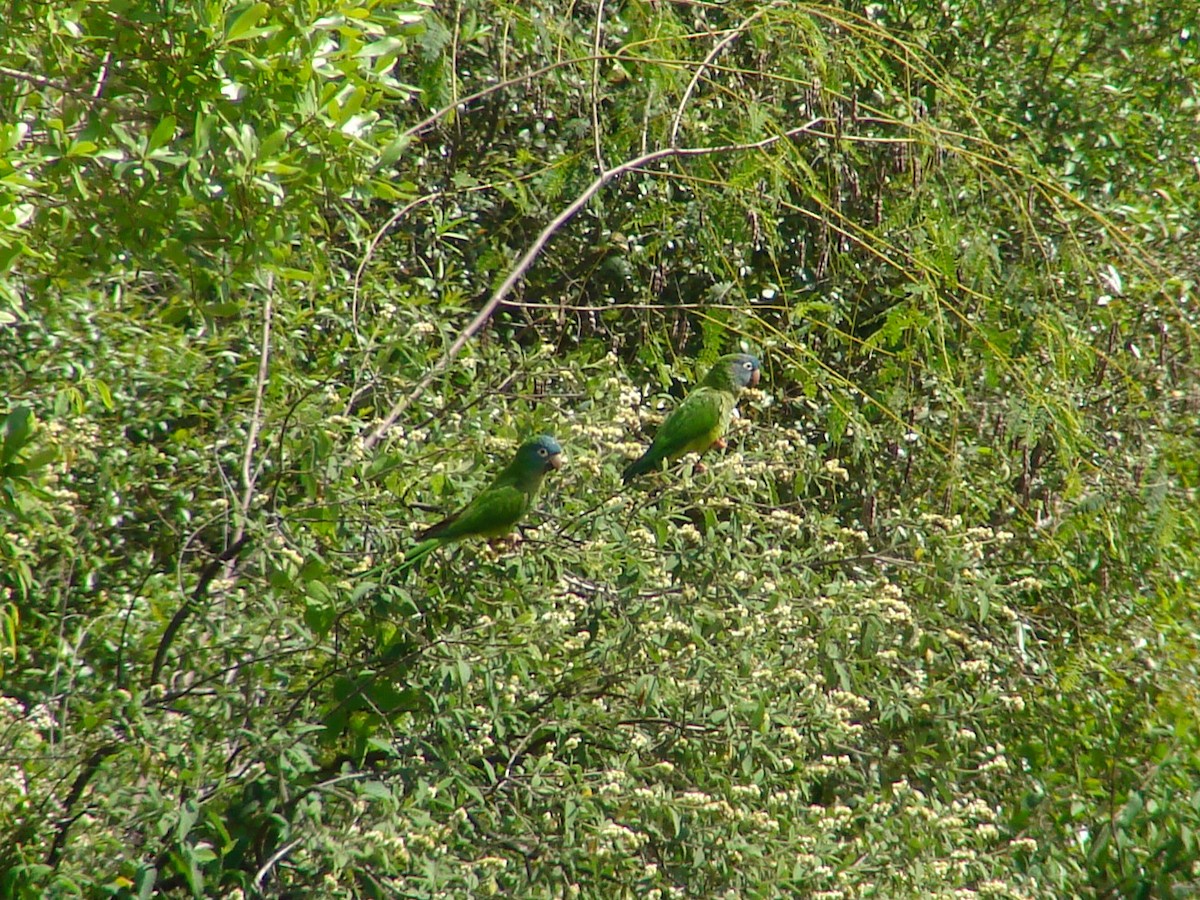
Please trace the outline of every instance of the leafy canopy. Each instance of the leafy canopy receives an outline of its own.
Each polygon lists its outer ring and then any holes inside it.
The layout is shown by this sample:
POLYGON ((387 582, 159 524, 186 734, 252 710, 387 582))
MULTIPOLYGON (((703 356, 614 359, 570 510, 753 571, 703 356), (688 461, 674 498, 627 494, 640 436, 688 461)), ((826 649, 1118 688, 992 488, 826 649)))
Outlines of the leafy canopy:
POLYGON ((0 58, 0 345, 7 407, 0 411, 0 760, 0 883, 6 896, 675 896, 948 897, 1183 896, 1197 888, 1196 434, 1194 9, 1119 3, 685 4, 414 3, 70 4, 12 6, 0 58), (544 431, 560 438, 570 462, 541 495, 518 548, 465 544, 400 577, 413 534, 474 496, 523 439, 544 431), (718 355, 741 349, 763 359, 763 385, 743 397, 725 451, 624 492, 618 473, 718 355))

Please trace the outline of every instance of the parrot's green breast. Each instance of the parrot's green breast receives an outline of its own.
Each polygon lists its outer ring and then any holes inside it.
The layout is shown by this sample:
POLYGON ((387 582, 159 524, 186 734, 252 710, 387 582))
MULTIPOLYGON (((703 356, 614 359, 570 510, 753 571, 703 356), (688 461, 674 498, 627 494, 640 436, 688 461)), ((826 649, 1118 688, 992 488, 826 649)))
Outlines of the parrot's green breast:
POLYGON ((725 424, 718 420, 717 424, 708 430, 703 432, 677 449, 668 452, 668 458, 674 460, 688 453, 702 453, 710 448, 714 443, 720 439, 725 429, 725 424))

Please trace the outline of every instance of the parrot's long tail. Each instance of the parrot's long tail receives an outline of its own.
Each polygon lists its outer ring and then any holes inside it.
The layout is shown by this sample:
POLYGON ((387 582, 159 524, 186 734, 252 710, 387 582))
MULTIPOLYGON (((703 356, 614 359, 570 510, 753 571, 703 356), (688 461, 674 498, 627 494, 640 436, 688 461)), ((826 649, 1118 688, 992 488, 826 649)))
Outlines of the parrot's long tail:
POLYGON ((434 550, 444 542, 439 538, 430 538, 415 545, 406 552, 399 568, 399 572, 406 573, 417 566, 434 550))
POLYGON ((640 457, 629 464, 624 470, 622 474, 622 481, 627 484, 634 478, 650 470, 657 464, 659 460, 651 458, 649 450, 640 457))

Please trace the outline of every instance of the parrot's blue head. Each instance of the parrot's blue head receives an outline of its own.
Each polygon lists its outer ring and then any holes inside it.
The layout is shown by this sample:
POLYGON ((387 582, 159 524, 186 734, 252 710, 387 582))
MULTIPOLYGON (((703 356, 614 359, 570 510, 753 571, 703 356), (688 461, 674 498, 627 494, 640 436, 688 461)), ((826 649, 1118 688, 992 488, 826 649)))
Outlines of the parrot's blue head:
POLYGON ((517 457, 523 467, 533 471, 545 471, 551 468, 560 469, 564 461, 562 448, 553 436, 545 435, 539 435, 523 444, 518 452, 517 457))
POLYGON ((752 355, 744 353, 737 353, 726 357, 729 367, 730 376, 734 384, 743 389, 758 385, 760 378, 760 364, 758 359, 752 355))

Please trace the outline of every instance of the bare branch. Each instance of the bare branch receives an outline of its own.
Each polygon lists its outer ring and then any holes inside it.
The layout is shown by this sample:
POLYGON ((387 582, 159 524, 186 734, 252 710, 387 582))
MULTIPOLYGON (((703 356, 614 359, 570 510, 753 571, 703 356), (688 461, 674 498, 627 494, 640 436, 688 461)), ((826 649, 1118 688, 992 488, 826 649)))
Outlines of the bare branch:
POLYGON ((90 781, 105 759, 118 751, 120 745, 114 742, 109 742, 96 749, 83 764, 80 773, 76 778, 63 804, 63 815, 60 819, 56 833, 45 863, 52 867, 56 866, 65 844, 70 827, 84 812, 75 812, 74 808, 90 781))
POLYGON ((258 870, 254 876, 253 881, 255 887, 261 890, 265 879, 273 867, 302 843, 301 839, 294 839, 286 843, 267 859, 267 860, 258 870))
POLYGON ((95 84, 91 93, 92 99, 99 100, 106 84, 112 57, 112 51, 110 50, 105 53, 98 71, 95 84))
POLYGON ((237 544, 244 535, 246 518, 252 501, 257 478, 253 466, 254 455, 262 422, 263 399, 269 374, 269 369, 273 306, 273 274, 268 273, 263 316, 260 355, 251 420, 242 459, 242 496, 239 504, 240 514, 232 539, 232 544, 237 544))
POLYGON ((442 196, 442 192, 436 191, 412 200, 393 214, 388 220, 373 233, 369 241, 365 252, 355 272, 352 287, 352 320, 356 333, 358 329, 358 308, 362 274, 373 255, 381 239, 390 229, 410 212, 417 207, 442 196))
MULTIPOLYGON (((406 130, 399 136, 401 139, 416 136, 461 106, 465 106, 484 97, 527 82, 560 68, 579 65, 588 62, 590 58, 573 58, 555 62, 489 86, 459 99, 455 105, 448 105, 438 109, 406 130)), ((607 54, 604 58, 610 58, 607 54)))
POLYGON ((5 66, 0 66, 0 75, 18 80, 27 82, 43 88, 51 88, 67 94, 84 94, 80 90, 64 82, 5 66))
POLYGON ((214 559, 204 568, 192 593, 172 618, 160 639, 153 661, 147 687, 157 683, 168 652, 180 628, 199 602, 207 593, 209 585, 218 574, 223 566, 231 565, 247 543, 248 539, 244 536, 231 544, 222 554, 214 559))
POLYGON ((245 525, 253 499, 257 478, 254 466, 254 457, 263 417, 263 402, 269 370, 273 309, 273 275, 268 273, 264 308, 259 362, 252 413, 241 464, 242 494, 238 504, 238 514, 234 532, 225 550, 208 564, 202 572, 195 589, 172 618, 160 639, 152 665, 149 684, 157 682, 168 651, 183 623, 207 593, 209 585, 224 566, 227 575, 233 571, 238 555, 248 542, 245 525))

